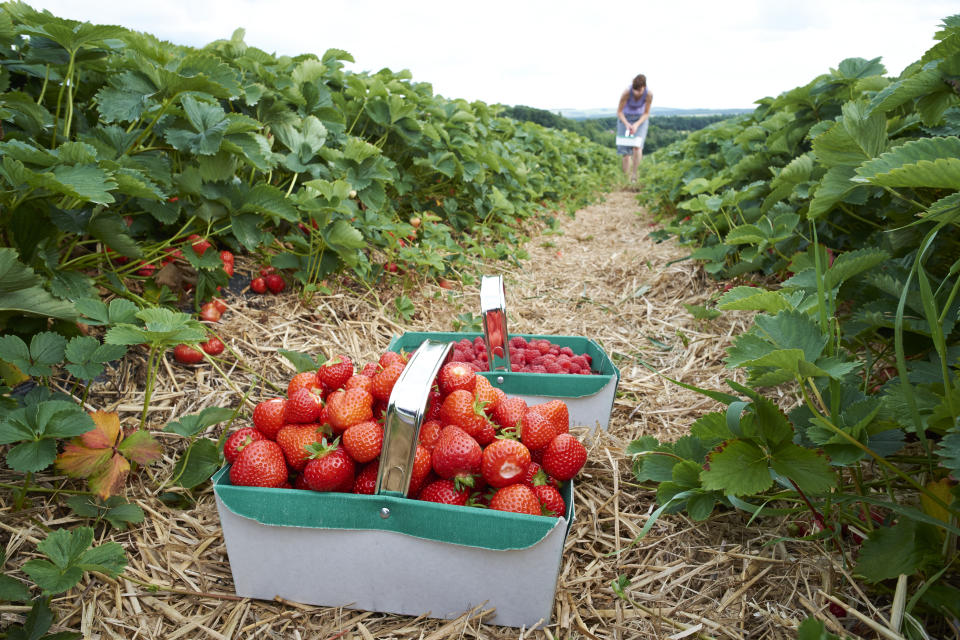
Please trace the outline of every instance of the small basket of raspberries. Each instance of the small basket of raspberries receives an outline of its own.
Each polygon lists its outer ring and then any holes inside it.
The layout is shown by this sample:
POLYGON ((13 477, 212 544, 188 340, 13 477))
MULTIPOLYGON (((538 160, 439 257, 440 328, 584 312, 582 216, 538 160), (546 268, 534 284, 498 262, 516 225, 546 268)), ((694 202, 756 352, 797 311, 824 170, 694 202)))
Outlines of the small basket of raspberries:
MULTIPOLYGON (((559 488, 577 475, 587 459, 586 448, 569 430, 568 406, 559 398, 533 405, 518 397, 509 397, 480 374, 474 364, 449 359, 438 368, 423 414, 419 416, 412 465, 407 471, 406 496, 430 502, 476 507, 541 516, 565 517, 568 510, 559 488)), ((297 374, 288 384, 287 395, 260 402, 253 411, 253 426, 239 429, 226 438, 224 452, 232 485, 362 494, 375 494, 385 437, 384 424, 394 388, 407 366, 408 357, 390 350, 356 372, 352 359, 340 354, 314 370, 297 374)), ((447 352, 454 355, 452 344, 447 352)))

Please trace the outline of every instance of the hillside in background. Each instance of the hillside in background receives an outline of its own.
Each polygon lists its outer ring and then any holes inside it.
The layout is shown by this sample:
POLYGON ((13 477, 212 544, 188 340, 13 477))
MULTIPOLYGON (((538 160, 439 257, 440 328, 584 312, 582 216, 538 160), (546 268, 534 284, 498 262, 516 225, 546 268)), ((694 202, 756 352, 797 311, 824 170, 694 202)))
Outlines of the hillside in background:
MULTIPOLYGON (((601 145, 614 146, 616 131, 616 121, 615 112, 610 110, 608 115, 586 119, 576 119, 562 116, 550 111, 523 106, 507 107, 502 114, 517 120, 533 122, 547 127, 575 132, 601 145)), ((683 110, 664 110, 668 112, 651 119, 644 151, 652 152, 684 138, 690 133, 733 116, 735 114, 717 113, 704 109, 691 111, 699 111, 707 113, 684 115, 674 114, 669 112, 683 110)))
MULTIPOLYGON (((739 115, 753 112, 754 108, 740 108, 718 109, 694 108, 695 109, 662 107, 654 105, 651 109, 652 116, 686 116, 695 115, 699 116, 710 115, 739 115)), ((615 117, 616 113, 616 108, 604 108, 583 110, 573 109, 558 109, 554 111, 563 117, 575 120, 582 120, 615 117)))

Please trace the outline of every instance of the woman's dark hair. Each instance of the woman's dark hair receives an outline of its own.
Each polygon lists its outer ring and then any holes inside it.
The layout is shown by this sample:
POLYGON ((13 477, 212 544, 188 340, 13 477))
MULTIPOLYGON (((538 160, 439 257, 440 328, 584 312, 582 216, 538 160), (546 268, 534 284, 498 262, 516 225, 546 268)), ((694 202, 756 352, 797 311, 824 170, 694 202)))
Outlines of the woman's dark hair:
POLYGON ((644 74, 639 74, 632 80, 632 88, 635 90, 640 90, 646 86, 646 78, 644 74))

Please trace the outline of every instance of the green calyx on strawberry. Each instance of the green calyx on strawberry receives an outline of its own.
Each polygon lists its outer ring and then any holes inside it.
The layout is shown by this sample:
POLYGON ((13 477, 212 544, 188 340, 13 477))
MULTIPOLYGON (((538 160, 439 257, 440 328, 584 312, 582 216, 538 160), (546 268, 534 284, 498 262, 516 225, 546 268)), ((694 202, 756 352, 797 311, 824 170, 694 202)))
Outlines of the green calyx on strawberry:
POLYGON ((342 355, 338 355, 320 366, 316 374, 317 380, 325 387, 330 390, 334 390, 343 388, 349 378, 354 375, 354 366, 352 361, 348 356, 342 355))

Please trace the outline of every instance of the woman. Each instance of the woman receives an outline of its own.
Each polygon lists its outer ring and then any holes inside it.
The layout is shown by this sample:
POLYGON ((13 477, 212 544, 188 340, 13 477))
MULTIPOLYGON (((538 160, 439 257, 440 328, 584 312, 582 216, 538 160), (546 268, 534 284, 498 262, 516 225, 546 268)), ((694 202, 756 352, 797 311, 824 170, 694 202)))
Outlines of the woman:
POLYGON ((639 74, 633 79, 631 87, 624 91, 620 98, 617 113, 617 138, 632 137, 632 146, 617 145, 617 153, 622 156, 622 164, 624 175, 630 177, 636 181, 644 143, 647 132, 652 101, 652 93, 647 88, 645 75, 639 74))

